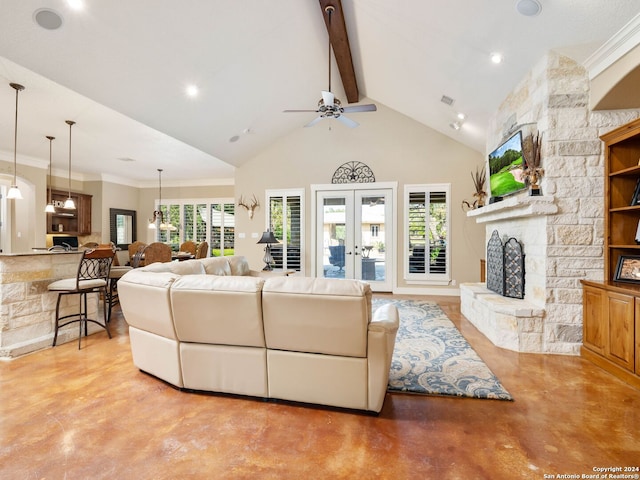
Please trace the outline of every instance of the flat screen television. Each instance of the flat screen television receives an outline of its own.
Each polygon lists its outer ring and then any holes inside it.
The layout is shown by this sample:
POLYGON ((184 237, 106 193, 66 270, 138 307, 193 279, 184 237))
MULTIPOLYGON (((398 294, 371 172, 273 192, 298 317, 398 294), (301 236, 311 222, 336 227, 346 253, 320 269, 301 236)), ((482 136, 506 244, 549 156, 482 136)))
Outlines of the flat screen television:
POLYGON ((523 176, 523 171, 526 166, 522 150, 522 132, 518 131, 505 142, 488 155, 488 161, 489 169, 490 192, 492 198, 497 199, 514 193, 526 188, 525 182, 523 176))

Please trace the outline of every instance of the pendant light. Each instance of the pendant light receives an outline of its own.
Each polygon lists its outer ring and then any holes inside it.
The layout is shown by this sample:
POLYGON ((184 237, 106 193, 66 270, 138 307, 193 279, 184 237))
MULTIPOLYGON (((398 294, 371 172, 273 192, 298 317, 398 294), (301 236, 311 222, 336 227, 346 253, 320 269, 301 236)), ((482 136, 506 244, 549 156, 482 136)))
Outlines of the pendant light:
POLYGON ((164 226, 164 221, 163 214, 161 210, 161 176, 163 169, 157 169, 159 177, 159 197, 158 210, 154 210, 153 214, 153 218, 149 222, 149 229, 156 229, 156 225, 158 218, 160 221, 160 227, 163 228, 164 226))
POLYGON ((75 203, 71 196, 71 138, 72 140, 71 133, 72 127, 76 122, 69 120, 64 121, 69 125, 69 161, 68 184, 68 197, 64 204, 63 208, 68 209, 76 209, 75 203))
POLYGON ((7 194, 7 198, 12 199, 23 199, 22 195, 17 185, 17 134, 18 112, 18 99, 19 91, 24 90, 24 86, 16 83, 10 83, 10 86, 15 89, 16 93, 15 123, 14 134, 14 175, 13 182, 7 194))
POLYGON ((48 177, 47 182, 48 202, 45 208, 45 213, 55 213, 55 208, 52 199, 51 187, 52 167, 52 141, 56 138, 52 136, 45 136, 49 141, 50 145, 49 160, 49 173, 48 177))

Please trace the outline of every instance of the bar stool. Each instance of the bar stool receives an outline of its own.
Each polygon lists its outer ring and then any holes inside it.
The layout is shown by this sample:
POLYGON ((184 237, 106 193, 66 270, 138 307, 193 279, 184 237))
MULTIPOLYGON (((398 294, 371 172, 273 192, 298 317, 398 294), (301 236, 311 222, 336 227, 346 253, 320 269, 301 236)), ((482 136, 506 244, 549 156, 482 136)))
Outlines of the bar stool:
POLYGON ((88 334, 87 322, 92 322, 105 329, 110 339, 111 335, 107 323, 108 319, 107 310, 109 274, 115 253, 112 249, 97 249, 93 250, 85 250, 79 265, 76 277, 58 280, 49 284, 48 291, 58 292, 56 307, 55 332, 52 346, 56 346, 59 329, 74 322, 79 322, 79 332, 78 349, 81 349, 82 326, 86 337, 88 334), (103 306, 104 324, 95 319, 87 318, 87 296, 91 293, 103 294, 103 306), (80 295, 79 312, 60 317, 60 304, 63 297, 69 295, 80 295))

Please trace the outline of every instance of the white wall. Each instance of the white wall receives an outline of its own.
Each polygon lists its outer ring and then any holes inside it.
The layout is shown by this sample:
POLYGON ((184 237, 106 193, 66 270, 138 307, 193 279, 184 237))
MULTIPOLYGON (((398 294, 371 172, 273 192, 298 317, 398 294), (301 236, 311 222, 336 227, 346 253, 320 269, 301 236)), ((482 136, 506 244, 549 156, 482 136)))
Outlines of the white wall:
POLYGON ((305 261, 306 269, 310 272, 311 209, 310 184, 329 184, 335 170, 346 162, 359 161, 369 165, 379 182, 398 181, 398 228, 396 233, 398 257, 396 261, 400 287, 409 288, 403 280, 404 242, 402 238, 404 216, 402 212, 403 203, 402 194, 405 184, 438 183, 452 183, 451 218, 452 277, 457 283, 478 281, 480 274, 479 260, 484 257, 484 229, 466 217, 461 207, 463 199, 473 200, 474 189, 470 173, 485 163, 485 156, 379 103, 378 112, 354 114, 350 117, 361 123, 359 127, 350 129, 336 121, 326 120, 309 129, 301 127, 313 118, 300 114, 300 128, 275 143, 236 170, 236 201, 240 194, 249 197, 254 194, 260 199, 261 205, 251 221, 246 215, 237 215, 236 234, 245 233, 245 239, 236 238, 236 251, 248 257, 253 268, 261 268, 263 252, 251 237, 251 233, 259 233, 265 230, 265 189, 305 188, 305 241, 307 248, 305 261))

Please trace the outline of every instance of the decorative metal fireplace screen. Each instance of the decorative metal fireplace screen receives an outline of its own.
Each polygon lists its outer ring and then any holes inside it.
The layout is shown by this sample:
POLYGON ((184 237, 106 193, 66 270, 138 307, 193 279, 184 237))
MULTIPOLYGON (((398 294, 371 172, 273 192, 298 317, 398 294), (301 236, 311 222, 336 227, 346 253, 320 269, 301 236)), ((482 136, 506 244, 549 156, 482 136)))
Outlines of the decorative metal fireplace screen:
POLYGON ((503 296, 520 299, 524 298, 524 257, 522 244, 514 238, 510 238, 507 242, 503 244, 497 231, 493 231, 487 246, 487 267, 486 284, 487 288, 503 296))

